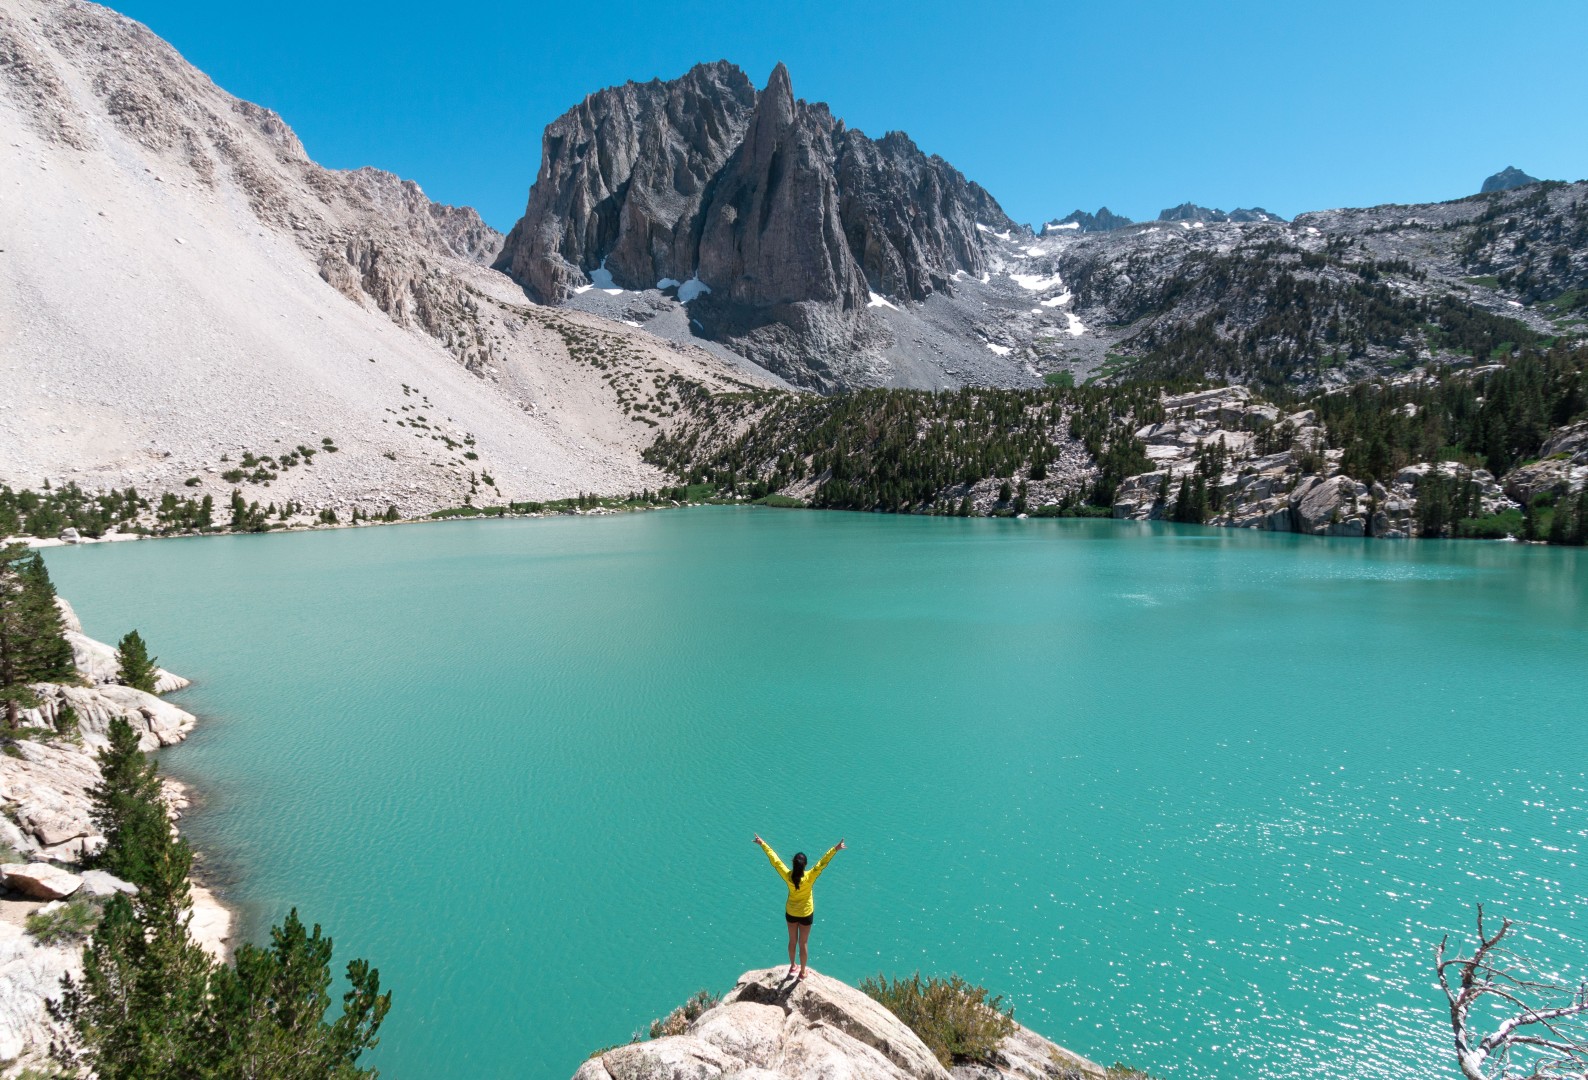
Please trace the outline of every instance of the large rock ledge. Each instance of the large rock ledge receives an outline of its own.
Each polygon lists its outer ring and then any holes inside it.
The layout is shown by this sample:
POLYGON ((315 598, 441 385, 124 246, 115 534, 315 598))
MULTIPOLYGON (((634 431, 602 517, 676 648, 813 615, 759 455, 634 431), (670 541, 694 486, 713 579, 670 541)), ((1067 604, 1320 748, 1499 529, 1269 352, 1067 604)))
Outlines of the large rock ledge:
POLYGON ((814 1077, 840 1080, 1105 1080, 1105 1069, 1019 1026, 1003 1043, 994 1065, 958 1065, 946 1070, 917 1035, 880 1004, 852 986, 813 971, 802 982, 788 978, 784 967, 746 972, 722 1001, 692 1022, 684 1034, 620 1046, 588 1059, 575 1073, 573 1080, 786 1080, 814 1077))

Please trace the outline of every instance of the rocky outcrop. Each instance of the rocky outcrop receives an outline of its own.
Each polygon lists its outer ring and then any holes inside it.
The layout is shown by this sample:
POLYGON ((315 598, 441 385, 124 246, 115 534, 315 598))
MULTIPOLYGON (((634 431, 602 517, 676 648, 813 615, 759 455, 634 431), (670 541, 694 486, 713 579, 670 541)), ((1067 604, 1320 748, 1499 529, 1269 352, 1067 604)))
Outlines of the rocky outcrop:
POLYGON ((908 301, 953 291, 955 274, 982 275, 987 264, 981 230, 1019 230, 987 192, 897 131, 875 140, 837 120, 825 105, 796 100, 787 68, 779 64, 760 93, 733 64, 701 64, 677 80, 615 87, 593 95, 546 128, 541 165, 523 218, 510 233, 496 262, 542 302, 559 302, 595 283, 626 289, 676 289, 702 334, 725 341, 781 373, 815 386, 842 382, 834 355, 866 350, 880 330, 864 325, 872 294, 908 301))
POLYGON ((1536 178, 1513 166, 1508 167, 1486 178, 1481 185, 1480 192, 1485 194, 1510 190, 1541 182, 1536 178))
POLYGON ((43 946, 20 926, 0 921, 0 1061, 15 1062, 41 1056, 58 1033, 44 1009, 45 1000, 58 998, 63 976, 81 974, 80 945, 43 946))
POLYGON ((1209 487, 1210 501, 1218 506, 1206 524, 1325 536, 1405 538, 1417 535, 1416 513, 1419 486, 1434 474, 1455 485, 1475 485, 1480 512, 1491 515, 1518 505, 1490 472, 1455 461, 1413 464, 1401 469, 1389 483, 1363 482, 1340 472, 1341 452, 1326 450, 1325 430, 1310 409, 1282 416, 1274 406, 1253 401, 1246 387, 1237 386, 1164 398, 1166 420, 1137 430, 1157 469, 1126 478, 1116 491, 1112 516, 1131 520, 1172 519, 1182 481, 1195 475, 1200 451, 1222 445, 1226 456, 1225 466, 1209 487))
POLYGON ((48 863, 0 865, 0 878, 6 887, 31 898, 49 901, 64 899, 72 895, 84 886, 82 879, 75 874, 48 863))
POLYGON ((1581 491, 1588 482, 1588 422, 1581 422, 1556 431, 1542 446, 1539 459, 1511 470, 1505 477, 1505 492, 1519 503, 1526 504, 1542 495, 1562 496, 1581 491))
POLYGON ((1003 1042, 993 1064, 944 1068, 915 1033, 879 1003, 849 985, 812 971, 801 982, 788 977, 785 967, 746 972, 721 1002, 690 1023, 685 1033, 613 1048, 590 1058, 574 1075, 574 1080, 706 1080, 717 1077, 768 1080, 821 1077, 831 1080, 949 1080, 950 1076, 988 1080, 1105 1080, 1103 1068, 1020 1027, 1003 1042))
MULTIPOLYGON (((95 686, 115 685, 119 678, 119 660, 117 650, 108 644, 90 638, 83 633, 80 621, 68 602, 58 596, 57 605, 61 610, 65 627, 65 636, 73 651, 74 664, 85 681, 95 686)), ((163 669, 156 669, 155 692, 160 694, 172 692, 190 685, 190 681, 163 669)))

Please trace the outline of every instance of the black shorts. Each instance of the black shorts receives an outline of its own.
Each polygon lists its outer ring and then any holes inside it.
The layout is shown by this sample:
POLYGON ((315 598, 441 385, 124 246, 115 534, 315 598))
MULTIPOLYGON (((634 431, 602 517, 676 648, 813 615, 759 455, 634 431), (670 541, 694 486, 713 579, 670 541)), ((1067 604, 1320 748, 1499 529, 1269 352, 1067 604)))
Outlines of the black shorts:
POLYGON ((814 915, 796 916, 785 912, 786 923, 807 926, 812 926, 814 915))

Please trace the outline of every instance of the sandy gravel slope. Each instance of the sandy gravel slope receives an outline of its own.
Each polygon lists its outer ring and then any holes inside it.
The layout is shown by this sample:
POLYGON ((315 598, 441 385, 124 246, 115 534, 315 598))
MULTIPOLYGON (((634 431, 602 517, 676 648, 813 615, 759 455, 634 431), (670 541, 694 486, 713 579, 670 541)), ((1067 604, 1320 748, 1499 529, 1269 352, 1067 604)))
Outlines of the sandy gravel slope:
POLYGON ((233 485, 219 478, 246 451, 273 455, 330 438, 340 450, 242 489, 252 500, 415 512, 462 502, 471 473, 495 480, 484 501, 626 490, 663 482, 638 456, 670 411, 654 402, 663 385, 732 389, 763 381, 687 344, 671 344, 615 321, 533 307, 509 280, 484 267, 501 241, 471 210, 432 205, 414 185, 372 169, 336 173, 313 164, 279 116, 225 94, 143 26, 95 4, 0 0, 0 482, 35 487, 44 479, 228 497, 233 485), (646 405, 647 423, 624 409, 646 405))

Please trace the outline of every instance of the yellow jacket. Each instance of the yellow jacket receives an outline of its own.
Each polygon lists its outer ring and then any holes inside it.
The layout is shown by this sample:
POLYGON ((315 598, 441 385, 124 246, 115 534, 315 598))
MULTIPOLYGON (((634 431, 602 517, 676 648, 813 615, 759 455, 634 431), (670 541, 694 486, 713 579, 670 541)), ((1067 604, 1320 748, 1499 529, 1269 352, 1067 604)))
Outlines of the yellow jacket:
POLYGON ((771 847, 763 842, 762 846, 772 866, 786 884, 789 894, 785 909, 787 914, 797 917, 805 917, 814 914, 813 885, 821 874, 836 852, 836 845, 827 851, 817 863, 805 871, 798 886, 793 883, 791 872, 771 847))

